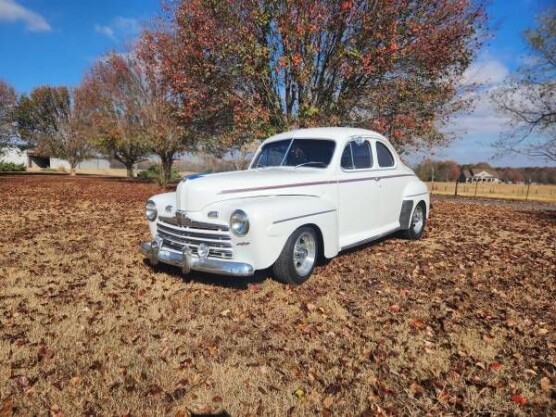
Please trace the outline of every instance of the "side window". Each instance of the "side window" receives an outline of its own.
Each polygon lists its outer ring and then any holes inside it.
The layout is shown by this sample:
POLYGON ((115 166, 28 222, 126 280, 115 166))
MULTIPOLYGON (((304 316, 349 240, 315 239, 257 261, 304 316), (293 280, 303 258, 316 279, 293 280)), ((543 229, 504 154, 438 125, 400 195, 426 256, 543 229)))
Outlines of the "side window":
POLYGON ((345 148, 342 154, 341 161, 341 167, 345 169, 353 169, 353 161, 351 149, 351 143, 348 143, 345 148))
POLYGON ((378 164, 381 167, 390 167, 394 166, 394 158, 392 154, 388 148, 382 143, 377 141, 376 144, 376 148, 378 164))
POLYGON ((364 169, 372 167, 372 154, 369 142, 365 140, 361 141, 352 141, 348 143, 343 152, 341 159, 341 167, 345 169, 364 169))
POLYGON ((361 142, 355 141, 351 142, 352 151, 354 168, 359 169, 370 168, 372 165, 372 155, 370 146, 368 141, 359 141, 361 142))

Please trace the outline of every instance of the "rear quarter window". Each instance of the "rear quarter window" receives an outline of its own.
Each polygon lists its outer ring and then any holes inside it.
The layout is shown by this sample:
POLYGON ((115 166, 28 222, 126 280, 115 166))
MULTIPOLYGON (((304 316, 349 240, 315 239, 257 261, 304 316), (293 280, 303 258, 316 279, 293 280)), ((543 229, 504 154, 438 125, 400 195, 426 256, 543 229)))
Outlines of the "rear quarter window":
POLYGON ((376 149, 378 165, 381 167, 394 167, 395 163, 394 157, 388 148, 384 144, 380 142, 376 142, 376 149))

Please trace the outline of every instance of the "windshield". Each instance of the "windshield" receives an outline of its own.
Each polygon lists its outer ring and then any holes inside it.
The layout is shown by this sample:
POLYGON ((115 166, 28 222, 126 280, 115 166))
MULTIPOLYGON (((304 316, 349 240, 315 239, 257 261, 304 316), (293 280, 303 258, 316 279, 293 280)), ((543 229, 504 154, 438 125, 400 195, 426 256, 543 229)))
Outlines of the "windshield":
POLYGON ((330 163, 335 147, 335 142, 331 140, 301 139, 286 139, 265 144, 251 167, 256 168, 275 166, 289 166, 298 167, 303 166, 317 168, 326 168, 330 163))

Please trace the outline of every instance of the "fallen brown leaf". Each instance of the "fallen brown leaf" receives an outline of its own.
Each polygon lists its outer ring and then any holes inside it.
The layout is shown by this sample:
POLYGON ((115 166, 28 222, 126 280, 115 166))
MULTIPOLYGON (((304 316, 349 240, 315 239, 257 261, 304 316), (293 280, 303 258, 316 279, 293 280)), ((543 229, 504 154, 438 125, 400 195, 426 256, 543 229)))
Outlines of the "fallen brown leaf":
POLYGON ((540 385, 543 391, 547 392, 550 391, 551 387, 551 382, 549 378, 547 377, 542 377, 540 381, 540 385))
POLYGON ((13 416, 14 408, 14 402, 12 397, 11 396, 2 400, 2 406, 0 409, 0 417, 11 417, 13 416))
POLYGON ((326 409, 330 409, 334 402, 334 400, 332 396, 328 396, 323 400, 323 404, 326 409))

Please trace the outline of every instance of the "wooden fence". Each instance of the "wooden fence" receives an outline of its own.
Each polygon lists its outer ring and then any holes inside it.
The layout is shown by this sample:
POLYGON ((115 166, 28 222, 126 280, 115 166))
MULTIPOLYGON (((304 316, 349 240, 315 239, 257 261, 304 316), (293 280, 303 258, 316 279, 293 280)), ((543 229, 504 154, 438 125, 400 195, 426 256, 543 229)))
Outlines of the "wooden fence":
POLYGON ((556 203, 556 185, 528 184, 479 183, 432 182, 428 182, 428 187, 431 194, 444 195, 453 195, 476 198, 492 198, 516 200, 522 200, 546 202, 556 203))

